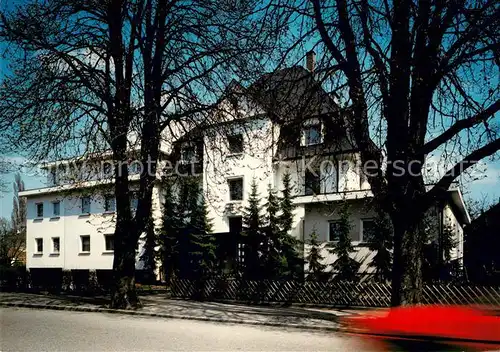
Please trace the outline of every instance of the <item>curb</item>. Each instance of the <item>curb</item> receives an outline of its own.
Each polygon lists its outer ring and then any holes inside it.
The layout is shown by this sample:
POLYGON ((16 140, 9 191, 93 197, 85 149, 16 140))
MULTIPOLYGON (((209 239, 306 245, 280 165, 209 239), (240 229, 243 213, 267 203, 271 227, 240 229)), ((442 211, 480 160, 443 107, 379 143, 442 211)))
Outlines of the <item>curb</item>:
POLYGON ((269 322, 262 322, 251 320, 229 319, 223 318, 200 317, 185 315, 181 315, 161 313, 154 313, 130 310, 115 309, 98 307, 64 306, 27 303, 20 303, 0 302, 0 307, 11 307, 37 309, 57 310, 83 312, 94 312, 129 315, 134 316, 152 317, 173 319, 192 320, 210 322, 245 325, 279 327, 321 332, 349 332, 349 330, 339 325, 338 327, 320 326, 311 326, 296 324, 289 324, 269 322))

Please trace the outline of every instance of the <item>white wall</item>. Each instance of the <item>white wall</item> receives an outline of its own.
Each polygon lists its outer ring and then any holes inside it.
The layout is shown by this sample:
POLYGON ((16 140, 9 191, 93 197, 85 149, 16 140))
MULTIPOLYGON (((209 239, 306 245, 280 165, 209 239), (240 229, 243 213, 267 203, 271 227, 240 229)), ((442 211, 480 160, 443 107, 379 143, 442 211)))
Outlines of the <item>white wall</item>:
POLYGON ((263 198, 262 205, 268 192, 268 186, 273 184, 272 158, 273 152, 272 143, 273 127, 268 119, 261 120, 252 120, 243 126, 236 123, 230 130, 226 129, 220 133, 209 133, 204 140, 205 146, 203 172, 203 187, 209 211, 209 217, 213 219, 213 232, 229 232, 228 216, 241 216, 241 210, 247 205, 247 201, 253 179, 257 181, 258 193, 263 198), (242 133, 244 152, 240 155, 230 155, 226 139, 226 133, 242 133), (228 179, 243 177, 243 201, 230 201, 228 179), (230 203, 234 204, 235 210, 233 214, 226 213, 226 205, 230 203))
MULTIPOLYGON (((314 229, 318 237, 318 241, 322 242, 322 249, 321 253, 324 258, 323 263, 328 265, 333 263, 338 258, 329 252, 329 248, 334 244, 328 241, 329 235, 329 222, 339 220, 339 202, 333 202, 329 204, 311 204, 305 205, 305 214, 304 229, 306 244, 310 242, 310 235, 314 229)), ((361 220, 375 217, 375 213, 366 201, 359 200, 351 200, 349 203, 349 220, 351 228, 350 234, 355 252, 350 256, 361 264, 359 272, 371 273, 374 270, 368 266, 376 252, 371 251, 365 243, 360 242, 361 220)), ((308 255, 311 245, 305 244, 305 255, 308 255)), ((308 269, 306 264, 305 271, 308 269)), ((332 270, 329 267, 327 271, 332 270)))
MULTIPOLYGON (((112 269, 114 254, 105 250, 105 234, 113 234, 115 227, 115 212, 105 213, 103 195, 109 192, 105 190, 85 193, 91 197, 90 214, 82 214, 81 207, 81 194, 76 193, 63 195, 58 193, 29 197, 27 201, 27 268, 43 268, 48 267, 68 269, 112 269), (81 235, 90 235, 90 253, 81 253, 81 235), (60 237, 60 255, 52 254, 52 237, 60 237), (60 201, 60 217, 52 217, 52 203, 55 199, 60 201), (44 238, 44 249, 42 254, 35 254, 36 248, 35 238, 44 238), (44 203, 44 218, 36 218, 36 204, 40 202, 44 203)), ((153 215, 158 217, 161 213, 158 202, 158 190, 155 186, 154 195, 153 215)), ((136 268, 140 268, 139 261, 136 268)), ((140 245, 138 250, 142 249, 140 245)), ((137 259, 139 259, 139 250, 137 259)))

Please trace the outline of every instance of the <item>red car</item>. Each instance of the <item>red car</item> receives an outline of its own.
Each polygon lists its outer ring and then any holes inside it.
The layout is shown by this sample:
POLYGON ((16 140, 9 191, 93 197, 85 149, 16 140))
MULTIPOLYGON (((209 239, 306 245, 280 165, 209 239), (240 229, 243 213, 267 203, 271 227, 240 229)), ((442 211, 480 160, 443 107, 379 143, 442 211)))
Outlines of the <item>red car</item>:
POLYGON ((402 307, 385 310, 372 311, 368 313, 344 318, 345 323, 350 331, 369 340, 371 349, 391 350, 395 348, 399 350, 432 351, 452 350, 495 351, 500 350, 500 307, 470 306, 434 306, 422 306, 402 307))

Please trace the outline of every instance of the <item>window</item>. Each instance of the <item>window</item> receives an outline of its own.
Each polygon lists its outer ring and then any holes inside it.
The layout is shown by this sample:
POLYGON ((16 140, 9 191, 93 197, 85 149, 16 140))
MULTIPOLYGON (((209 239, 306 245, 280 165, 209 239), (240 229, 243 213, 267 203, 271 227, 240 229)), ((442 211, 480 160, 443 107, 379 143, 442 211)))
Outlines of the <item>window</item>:
POLYGON ((90 212, 90 197, 82 197, 81 200, 81 205, 82 213, 85 214, 89 214, 90 212))
POLYGON ((341 224, 342 223, 338 221, 334 221, 329 223, 329 241, 334 242, 338 241, 340 237, 341 224))
POLYGON ((187 144, 183 146, 181 152, 181 159, 183 162, 190 163, 195 162, 196 154, 196 149, 195 145, 191 144, 187 144))
POLYGON ((115 198, 111 195, 105 195, 104 198, 104 208, 105 212, 114 212, 116 209, 115 198))
POLYGON ((57 186, 57 172, 55 168, 51 168, 53 169, 50 169, 49 180, 49 184, 52 186, 57 186))
POLYGON ((375 221, 372 219, 363 219, 362 221, 361 228, 361 232, 360 241, 369 243, 374 241, 375 235, 375 221))
POLYGON ((39 254, 43 253, 43 238, 37 238, 35 239, 36 243, 36 253, 39 254))
POLYGON ((108 251, 114 251, 114 238, 112 234, 106 234, 105 236, 104 234, 105 240, 105 250, 108 251))
POLYGON ((133 193, 130 198, 130 206, 131 212, 134 216, 138 206, 138 198, 136 194, 134 193, 133 193))
POLYGON ((81 236, 81 252, 90 252, 90 236, 88 235, 83 235, 85 236, 81 236))
POLYGON ((242 217, 230 217, 228 218, 229 224, 229 231, 231 234, 238 235, 242 232, 242 217))
POLYGON ((323 143, 322 142, 321 124, 315 124, 307 126, 303 127, 304 145, 307 146, 323 143))
POLYGON ((232 201, 239 201, 243 200, 243 181, 242 177, 237 179, 232 179, 228 180, 229 187, 230 199, 232 201))
POLYGON ((239 154, 243 153, 243 136, 240 134, 236 135, 231 135, 227 137, 229 148, 229 153, 232 154, 239 154))
POLYGON ((60 253, 60 239, 59 237, 55 237, 53 238, 52 239, 52 246, 53 244, 52 252, 55 253, 60 253))
POLYGON ((44 214, 43 213, 43 203, 37 203, 36 206, 36 210, 37 216, 38 218, 42 218, 44 214))
POLYGON ((52 203, 53 205, 53 216, 56 217, 60 216, 60 202, 58 201, 56 201, 52 203))
POLYGON ((103 166, 103 174, 105 177, 109 177, 112 176, 113 171, 112 166, 112 164, 108 162, 105 162, 103 166))
POLYGON ((319 194, 320 192, 320 184, 321 186, 319 172, 313 172, 309 170, 306 170, 305 175, 305 195, 310 195, 319 194))
POLYGON ((142 172, 142 166, 140 162, 138 161, 134 161, 130 163, 128 167, 129 173, 131 175, 141 174, 142 172))

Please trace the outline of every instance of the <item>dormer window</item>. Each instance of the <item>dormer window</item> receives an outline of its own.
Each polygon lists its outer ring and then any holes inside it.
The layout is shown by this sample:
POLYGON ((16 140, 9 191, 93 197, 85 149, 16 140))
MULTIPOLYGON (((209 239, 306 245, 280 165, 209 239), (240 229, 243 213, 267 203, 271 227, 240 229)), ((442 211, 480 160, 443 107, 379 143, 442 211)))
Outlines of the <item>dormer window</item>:
POLYGON ((320 144, 323 142, 322 130, 322 126, 319 120, 313 119, 306 122, 302 128, 302 146, 310 146, 320 144))

